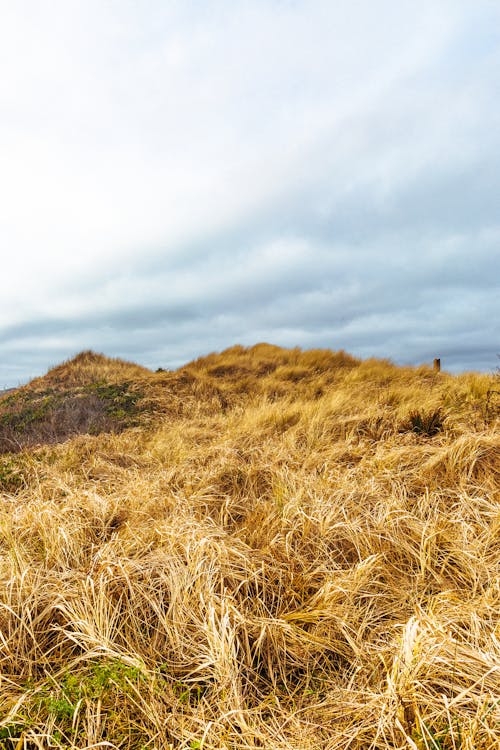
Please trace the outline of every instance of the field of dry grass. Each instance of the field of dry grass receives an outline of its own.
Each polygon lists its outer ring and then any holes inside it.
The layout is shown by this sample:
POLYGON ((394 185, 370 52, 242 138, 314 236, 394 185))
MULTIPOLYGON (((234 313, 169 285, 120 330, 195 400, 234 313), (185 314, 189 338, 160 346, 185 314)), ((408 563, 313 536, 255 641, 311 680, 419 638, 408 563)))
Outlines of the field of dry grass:
POLYGON ((500 457, 498 380, 494 375, 434 373, 430 368, 400 368, 382 360, 359 361, 342 352, 286 350, 263 344, 249 349, 238 347, 196 361, 175 372, 156 372, 86 352, 0 401, 0 748, 120 748, 160 750, 332 750, 337 749, 498 750, 500 744, 500 457))

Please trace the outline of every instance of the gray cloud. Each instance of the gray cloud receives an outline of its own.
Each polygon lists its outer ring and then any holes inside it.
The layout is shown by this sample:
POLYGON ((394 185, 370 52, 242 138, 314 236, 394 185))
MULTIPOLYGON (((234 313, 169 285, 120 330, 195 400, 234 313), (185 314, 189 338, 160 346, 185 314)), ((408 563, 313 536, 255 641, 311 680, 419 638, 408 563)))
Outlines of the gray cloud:
POLYGON ((210 350, 265 340, 284 345, 325 346, 415 363, 440 355, 449 369, 494 369, 500 344, 498 305, 500 270, 498 199, 500 192, 500 111, 497 73, 500 63, 500 10, 487 2, 397 2, 343 4, 313 3, 207 3, 202 10, 190 3, 151 3, 147 11, 133 4, 81 2, 58 3, 52 19, 30 2, 31 15, 9 7, 0 36, 4 57, 0 64, 0 227, 3 249, 0 282, 0 387, 22 381, 86 347, 156 366, 174 366, 210 350))

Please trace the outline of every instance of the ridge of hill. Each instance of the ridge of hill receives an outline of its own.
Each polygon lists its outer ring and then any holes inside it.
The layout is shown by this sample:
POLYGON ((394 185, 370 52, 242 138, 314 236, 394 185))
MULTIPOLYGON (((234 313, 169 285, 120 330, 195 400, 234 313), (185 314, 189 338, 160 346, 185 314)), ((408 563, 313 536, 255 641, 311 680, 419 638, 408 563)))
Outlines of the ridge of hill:
POLYGON ((150 372, 147 368, 118 358, 111 358, 99 353, 88 350, 79 353, 69 360, 50 369, 45 376, 36 378, 28 384, 31 389, 54 387, 81 387, 104 381, 109 382, 129 381, 150 372))
POLYGON ((0 399, 0 750, 53 747, 66 750, 100 747, 128 750, 404 750, 496 750, 500 745, 500 422, 497 376, 472 373, 454 376, 425 367, 399 367, 383 360, 359 360, 343 352, 289 350, 264 344, 204 356, 175 371, 154 371, 87 351, 0 399))
MULTIPOLYGON (((333 388, 351 390, 353 398, 360 393, 369 399, 375 390, 391 385, 406 391, 403 397, 392 396, 399 417, 404 403, 407 413, 422 406, 422 389, 425 394, 429 415, 443 407, 454 418, 465 412, 486 423, 498 413, 498 402, 490 399, 492 377, 472 375, 454 378, 443 373, 437 375, 428 367, 399 367, 383 360, 359 360, 342 351, 286 349, 268 344, 258 344, 252 347, 234 346, 222 352, 202 357, 174 371, 159 370, 155 372, 136 364, 88 351, 82 352, 25 385, 0 397, 0 451, 15 451, 31 445, 60 442, 74 435, 116 432, 163 418, 175 419, 186 415, 213 414, 247 404, 254 398, 265 398, 271 403, 299 398, 318 399, 333 388), (412 392, 419 395, 412 400, 412 392)), ((390 404, 380 404, 377 419, 386 425, 390 404)))

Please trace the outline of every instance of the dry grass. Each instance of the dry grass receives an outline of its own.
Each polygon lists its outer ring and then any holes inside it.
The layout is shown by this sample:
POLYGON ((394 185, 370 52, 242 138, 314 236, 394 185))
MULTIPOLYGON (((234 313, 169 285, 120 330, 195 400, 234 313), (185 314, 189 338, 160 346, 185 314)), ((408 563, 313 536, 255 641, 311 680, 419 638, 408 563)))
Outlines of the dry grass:
MULTIPOLYGON (((360 362, 343 353, 289 351, 261 344, 249 350, 239 347, 197 361, 178 371, 158 373, 86 353, 21 390, 24 405, 50 390, 76 400, 90 386, 111 412, 124 392, 136 394, 119 420, 113 412, 89 434, 85 420, 59 428, 56 418, 48 441, 44 433, 47 411, 32 418, 29 433, 18 423, 16 450, 0 456, 0 748, 92 748, 328 750, 343 749, 493 750, 500 747, 500 449, 498 413, 486 396, 495 386, 493 376, 473 374, 454 377, 425 368, 399 368, 382 361, 360 362)), ((0 403, 0 416, 22 409, 12 394, 0 403)))

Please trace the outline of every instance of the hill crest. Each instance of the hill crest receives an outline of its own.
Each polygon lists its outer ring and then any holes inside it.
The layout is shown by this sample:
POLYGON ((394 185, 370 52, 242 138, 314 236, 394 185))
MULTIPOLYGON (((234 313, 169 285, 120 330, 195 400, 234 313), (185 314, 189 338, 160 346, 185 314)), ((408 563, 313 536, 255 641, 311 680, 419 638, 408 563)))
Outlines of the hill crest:
MULTIPOLYGON (((402 367, 381 359, 360 360, 343 351, 288 349, 265 343, 260 343, 250 347, 235 345, 221 352, 202 356, 174 371, 159 369, 155 372, 140 365, 87 350, 52 368, 43 376, 0 398, 0 451, 14 451, 30 445, 61 442, 74 435, 114 432, 167 419, 171 421, 219 414, 263 400, 270 404, 281 403, 285 409, 295 402, 313 403, 324 398, 340 398, 341 393, 354 402, 361 398, 359 413, 372 409, 376 414, 369 422, 380 421, 393 431, 412 409, 418 412, 422 403, 428 403, 428 417, 440 410, 458 415, 468 411, 485 419, 493 415, 486 397, 494 376, 452 376, 442 372, 437 374, 428 366, 402 367), (474 395, 465 395, 469 387, 467 377, 474 379, 474 395)), ((437 417, 433 429, 443 421, 437 417)))

